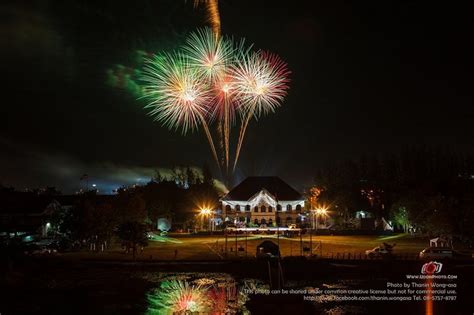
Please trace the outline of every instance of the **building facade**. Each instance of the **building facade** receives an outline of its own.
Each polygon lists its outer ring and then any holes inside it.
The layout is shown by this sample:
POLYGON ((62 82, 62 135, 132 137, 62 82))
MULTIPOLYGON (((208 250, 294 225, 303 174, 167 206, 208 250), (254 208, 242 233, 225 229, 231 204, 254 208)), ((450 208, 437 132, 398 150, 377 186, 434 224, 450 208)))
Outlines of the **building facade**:
POLYGON ((238 225, 257 226, 287 226, 301 223, 305 202, 302 195, 285 182, 278 177, 249 177, 236 186, 224 196, 221 200, 224 220, 233 222, 238 225))

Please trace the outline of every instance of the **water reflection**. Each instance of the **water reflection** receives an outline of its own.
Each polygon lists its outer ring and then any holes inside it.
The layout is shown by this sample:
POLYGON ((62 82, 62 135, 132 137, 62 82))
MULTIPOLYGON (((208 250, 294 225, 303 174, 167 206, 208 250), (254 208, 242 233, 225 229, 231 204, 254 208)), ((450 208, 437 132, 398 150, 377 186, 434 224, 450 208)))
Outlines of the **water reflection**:
POLYGON ((427 290, 425 298, 425 314, 428 315, 433 315, 433 304, 432 285, 432 278, 427 278, 425 282, 427 285, 427 290))
POLYGON ((153 289, 147 294, 148 308, 146 314, 152 315, 159 314, 212 314, 216 315, 225 314, 250 314, 245 305, 249 298, 245 292, 252 290, 261 285, 258 280, 245 280, 238 286, 235 280, 230 276, 226 274, 217 274, 182 273, 178 274, 159 274, 156 278, 149 275, 145 278, 158 282, 157 288, 153 289))
MULTIPOLYGON (((229 274, 221 273, 193 273, 147 273, 140 275, 154 286, 147 294, 147 310, 145 314, 151 315, 160 314, 212 314, 216 315, 225 314, 265 314, 282 312, 283 305, 296 314, 328 314, 333 315, 379 313, 386 312, 386 303, 372 303, 352 301, 339 301, 330 294, 322 294, 312 301, 303 301, 303 294, 268 294, 271 286, 262 279, 236 279, 229 274)), ((313 292, 326 289, 347 289, 379 287, 387 282, 385 278, 378 281, 367 281, 342 279, 328 282, 309 280, 287 281, 284 288, 297 290, 302 289, 307 292, 313 292)), ((396 303, 391 305, 390 310, 399 313, 405 310, 411 309, 414 305, 396 303)))

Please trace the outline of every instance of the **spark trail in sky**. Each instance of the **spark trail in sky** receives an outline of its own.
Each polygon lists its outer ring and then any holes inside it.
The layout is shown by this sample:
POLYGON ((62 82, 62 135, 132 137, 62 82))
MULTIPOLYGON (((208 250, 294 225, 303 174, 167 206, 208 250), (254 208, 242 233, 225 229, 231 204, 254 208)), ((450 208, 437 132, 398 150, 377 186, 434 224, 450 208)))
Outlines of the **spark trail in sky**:
POLYGON ((144 89, 144 97, 148 99, 150 103, 145 107, 150 109, 150 115, 154 116, 156 120, 171 129, 177 129, 181 126, 183 134, 186 134, 188 130, 193 130, 198 128, 199 124, 203 126, 215 159, 218 162, 217 154, 215 148, 208 126, 206 119, 209 114, 209 109, 211 98, 210 92, 205 83, 198 74, 196 69, 190 67, 188 57, 180 53, 167 54, 157 55, 153 58, 148 60, 144 67, 142 80, 146 83, 144 89))
POLYGON ((234 84, 237 96, 243 106, 241 106, 242 121, 233 169, 235 170, 239 157, 242 144, 249 121, 253 116, 257 119, 262 115, 275 111, 275 108, 279 107, 287 93, 290 73, 285 62, 280 59, 278 55, 263 51, 259 51, 248 54, 243 54, 233 66, 230 71, 230 75, 234 84))
POLYGON ((252 117, 257 119, 263 115, 273 112, 281 105, 287 93, 290 73, 285 62, 275 54, 262 51, 251 51, 251 46, 245 46, 243 41, 237 43, 232 39, 225 37, 216 37, 211 29, 207 28, 191 33, 181 50, 172 54, 164 53, 150 58, 143 67, 144 95, 149 102, 146 106, 157 121, 171 129, 182 129, 183 135, 202 126, 205 131, 213 154, 220 169, 225 171, 224 177, 229 176, 230 150, 230 134, 237 117, 241 120, 238 143, 236 147, 233 171, 236 167, 247 127, 252 117), (222 166, 217 154, 209 127, 214 121, 222 128, 225 151, 222 166))
POLYGON ((193 33, 188 37, 186 45, 182 48, 189 57, 191 66, 197 70, 207 81, 214 93, 213 104, 212 118, 217 118, 222 130, 224 151, 224 168, 228 173, 230 149, 229 142, 231 125, 233 118, 236 105, 233 98, 234 92, 232 79, 227 73, 229 68, 233 63, 235 58, 235 54, 243 45, 235 46, 232 40, 222 37, 218 37, 209 29, 202 29, 193 33))
POLYGON ((219 38, 221 33, 221 23, 219 10, 218 5, 218 0, 195 0, 194 2, 194 6, 197 7, 200 3, 204 4, 206 8, 208 21, 210 24, 212 28, 213 33, 215 34, 216 38, 219 38))

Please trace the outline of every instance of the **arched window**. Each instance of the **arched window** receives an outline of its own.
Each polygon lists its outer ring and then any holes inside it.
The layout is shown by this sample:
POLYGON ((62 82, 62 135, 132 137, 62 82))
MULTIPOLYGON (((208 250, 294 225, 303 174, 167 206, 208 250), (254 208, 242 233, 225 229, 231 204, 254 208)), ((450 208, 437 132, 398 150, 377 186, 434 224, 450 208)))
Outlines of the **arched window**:
POLYGON ((261 219, 261 224, 266 224, 266 220, 265 219, 261 219))
POLYGON ((245 208, 246 211, 250 211, 250 205, 246 205, 245 208))
POLYGON ((240 205, 236 205, 235 208, 236 211, 240 211, 240 205))
POLYGON ((271 217, 268 222, 268 223, 271 227, 273 225, 273 221, 271 217))
POLYGON ((262 214, 264 212, 266 212, 266 207, 265 206, 261 206, 261 210, 262 214))
POLYGON ((258 212, 258 206, 255 206, 254 208, 254 212, 258 212))
POLYGON ((286 208, 288 210, 286 211, 291 211, 292 209, 292 207, 289 203, 286 208))
POLYGON ((269 206, 268 208, 268 212, 273 212, 273 210, 272 206, 269 206))
POLYGON ((258 219, 254 219, 254 224, 258 224, 258 219))
POLYGON ((296 209, 297 211, 301 211, 301 205, 298 204, 296 207, 296 209))
POLYGON ((277 212, 281 212, 282 210, 282 208, 280 204, 277 204, 276 208, 277 210, 277 212))
POLYGON ((225 208, 226 212, 230 212, 231 210, 231 209, 230 205, 226 205, 225 208))

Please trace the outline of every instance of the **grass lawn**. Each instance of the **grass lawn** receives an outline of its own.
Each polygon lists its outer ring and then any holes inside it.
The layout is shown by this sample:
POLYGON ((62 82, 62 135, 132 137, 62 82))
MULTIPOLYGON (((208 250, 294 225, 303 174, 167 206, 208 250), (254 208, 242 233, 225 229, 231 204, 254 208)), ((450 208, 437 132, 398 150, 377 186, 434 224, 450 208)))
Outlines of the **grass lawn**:
MULTIPOLYGON (((157 237, 149 241, 149 245, 141 253, 139 249, 137 258, 144 260, 210 260, 214 259, 218 260, 225 255, 225 236, 186 236, 172 235, 168 237, 157 237)), ((313 236, 312 241, 314 253, 319 255, 321 252, 324 257, 344 253, 354 255, 363 254, 365 250, 370 249, 384 242, 395 244, 394 253, 404 255, 416 255, 424 248, 429 246, 429 240, 425 238, 413 237, 403 234, 390 236, 313 236)), ((248 235, 248 237, 242 236, 229 236, 227 240, 227 257, 245 257, 245 250, 236 252, 236 248, 247 248, 247 257, 255 257, 256 248, 264 239, 279 243, 282 256, 300 256, 300 237, 289 238, 280 236, 279 241, 275 235, 248 235)), ((85 251, 64 254, 65 257, 76 258, 89 258, 119 260, 131 260, 131 254, 125 254, 118 243, 104 253, 93 253, 85 251)), ((306 234, 302 239, 304 247, 309 247, 310 239, 306 234)))

